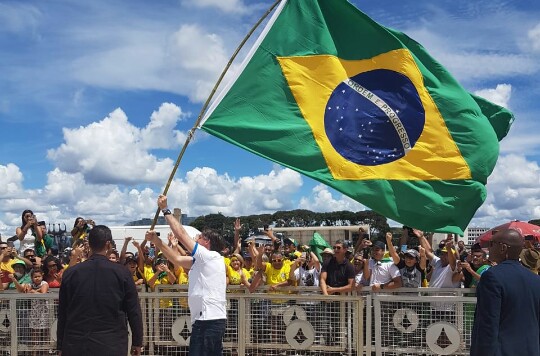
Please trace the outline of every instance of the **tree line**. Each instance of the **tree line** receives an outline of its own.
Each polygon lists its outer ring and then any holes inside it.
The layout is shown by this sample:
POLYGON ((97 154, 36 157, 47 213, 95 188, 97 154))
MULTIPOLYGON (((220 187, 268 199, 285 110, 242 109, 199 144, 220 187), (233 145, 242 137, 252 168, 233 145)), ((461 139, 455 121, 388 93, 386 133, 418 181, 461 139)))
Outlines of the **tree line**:
MULTIPOLYGON (((390 228, 385 217, 373 211, 369 210, 356 212, 346 211, 340 211, 320 213, 302 209, 287 211, 278 211, 272 214, 264 214, 244 216, 239 217, 242 224, 242 228, 240 232, 240 237, 245 238, 258 229, 262 229, 266 225, 277 227, 305 227, 334 226, 369 225, 371 238, 376 239, 384 235, 390 228)), ((234 236, 234 224, 236 217, 230 217, 226 216, 221 213, 198 216, 190 225, 200 230, 207 228, 218 230, 226 240, 232 243, 234 236)))

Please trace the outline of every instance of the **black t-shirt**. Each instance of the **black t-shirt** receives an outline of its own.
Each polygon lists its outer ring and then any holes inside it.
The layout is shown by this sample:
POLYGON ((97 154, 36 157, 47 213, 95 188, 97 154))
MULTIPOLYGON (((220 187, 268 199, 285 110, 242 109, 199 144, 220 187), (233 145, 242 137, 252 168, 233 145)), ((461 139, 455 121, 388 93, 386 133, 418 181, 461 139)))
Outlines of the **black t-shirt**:
POLYGON ((355 279, 355 274, 354 267, 349 261, 345 259, 342 263, 338 263, 334 256, 333 258, 326 263, 322 267, 322 272, 327 272, 326 284, 331 287, 342 287, 348 285, 348 279, 355 279))

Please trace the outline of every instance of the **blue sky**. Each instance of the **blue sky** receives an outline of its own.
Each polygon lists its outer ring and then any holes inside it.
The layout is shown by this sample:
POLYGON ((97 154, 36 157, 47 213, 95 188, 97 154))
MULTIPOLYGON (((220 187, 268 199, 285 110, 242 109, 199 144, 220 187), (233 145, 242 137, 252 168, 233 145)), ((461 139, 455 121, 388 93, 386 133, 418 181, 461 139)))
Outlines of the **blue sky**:
MULTIPOLYGON (((33 209, 40 220, 72 225, 76 216, 91 218, 100 223, 118 225, 134 219, 153 216, 156 196, 163 188, 188 131, 194 124, 200 109, 221 71, 241 39, 273 1, 239 0, 75 1, 71 0, 35 1, 0 0, 0 234, 12 236, 24 209, 33 209)), ((491 226, 510 219, 527 220, 540 217, 540 170, 538 166, 540 119, 540 3, 536 1, 383 1, 374 2, 352 2, 381 24, 404 32, 421 43, 469 90, 507 107, 515 113, 516 120, 507 138, 503 141, 498 165, 488 182, 488 198, 471 223, 475 226, 491 226)), ((188 148, 170 190, 170 204, 192 216, 220 212, 230 216, 263 213, 300 208, 317 211, 362 210, 363 206, 340 194, 292 171, 278 166, 197 130, 194 140, 188 148)))

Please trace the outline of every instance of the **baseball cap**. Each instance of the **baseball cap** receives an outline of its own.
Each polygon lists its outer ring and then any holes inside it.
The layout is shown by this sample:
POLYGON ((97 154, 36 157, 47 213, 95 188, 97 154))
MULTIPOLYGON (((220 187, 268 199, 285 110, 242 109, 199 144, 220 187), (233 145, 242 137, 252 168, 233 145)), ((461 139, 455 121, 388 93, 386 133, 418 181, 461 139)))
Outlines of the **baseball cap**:
MULTIPOLYGON (((441 251, 443 253, 447 253, 447 249, 446 246, 442 248, 441 251)), ((453 253, 457 252, 453 248, 451 249, 453 253)))
POLYGON ((128 256, 125 260, 124 265, 125 265, 131 262, 138 263, 137 259, 136 258, 132 256, 128 256))
POLYGON ((25 262, 19 259, 18 259, 11 263, 11 266, 13 266, 17 264, 23 264, 21 265, 26 266, 25 262))
POLYGON ((372 246, 375 249, 385 249, 385 243, 379 240, 377 241, 375 241, 372 246))
POLYGON ((297 241, 292 238, 285 238, 284 240, 284 244, 287 245, 292 245, 290 244, 297 246, 297 241))
POLYGON ((404 252, 404 255, 408 255, 413 257, 417 259, 419 258, 419 252, 413 249, 409 249, 404 252))

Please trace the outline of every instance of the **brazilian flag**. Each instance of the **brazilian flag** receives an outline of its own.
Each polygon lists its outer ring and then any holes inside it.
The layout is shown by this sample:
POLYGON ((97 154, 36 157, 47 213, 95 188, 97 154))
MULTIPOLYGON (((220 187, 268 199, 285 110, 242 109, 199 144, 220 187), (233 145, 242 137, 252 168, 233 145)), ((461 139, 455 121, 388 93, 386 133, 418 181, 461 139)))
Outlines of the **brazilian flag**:
POLYGON ((452 76, 416 42, 404 34, 381 26, 345 0, 288 0, 281 2, 244 62, 235 78, 220 92, 201 121, 200 128, 213 135, 315 179, 349 196, 388 218, 423 230, 462 233, 486 197, 485 184, 495 165, 499 151, 498 141, 506 135, 513 120, 512 114, 504 109, 466 92, 452 76))

